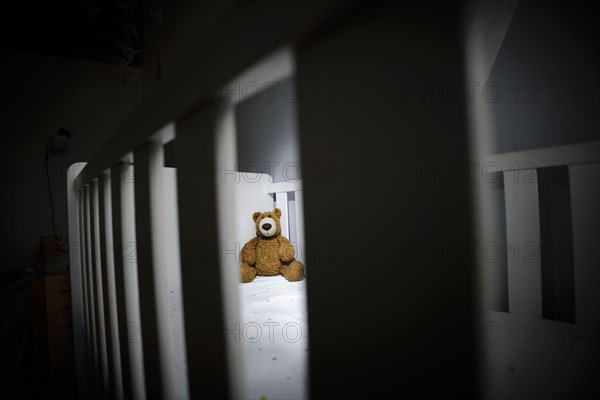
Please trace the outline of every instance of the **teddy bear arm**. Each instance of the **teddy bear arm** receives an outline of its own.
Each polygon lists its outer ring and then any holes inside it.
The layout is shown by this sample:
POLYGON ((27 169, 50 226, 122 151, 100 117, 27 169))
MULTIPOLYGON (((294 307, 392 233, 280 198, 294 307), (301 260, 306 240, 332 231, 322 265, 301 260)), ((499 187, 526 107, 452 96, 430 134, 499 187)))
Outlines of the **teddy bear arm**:
POLYGON ((251 266, 256 263, 256 247, 258 243, 258 239, 254 238, 244 245, 241 251, 241 261, 251 266))
POLYGON ((295 255, 295 252, 293 247, 287 238, 280 236, 278 239, 280 244, 279 249, 280 257, 281 261, 285 262, 289 262, 293 260, 295 255))

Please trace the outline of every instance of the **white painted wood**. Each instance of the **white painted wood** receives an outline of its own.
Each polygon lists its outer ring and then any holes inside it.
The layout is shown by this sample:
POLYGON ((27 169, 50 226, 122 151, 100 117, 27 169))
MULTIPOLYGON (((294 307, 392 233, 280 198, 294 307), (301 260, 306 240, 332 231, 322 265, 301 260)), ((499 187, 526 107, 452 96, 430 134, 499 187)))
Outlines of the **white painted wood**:
POLYGON ((120 181, 121 229, 123 246, 122 255, 124 286, 126 309, 126 333, 129 351, 131 384, 134 399, 146 399, 144 372, 143 351, 141 329, 141 321, 138 279, 137 254, 137 247, 135 227, 134 166, 127 163, 120 169, 120 181))
POLYGON ((77 391, 79 399, 84 396, 86 380, 85 379, 86 358, 85 351, 86 346, 85 327, 85 302, 84 287, 85 279, 83 267, 85 261, 83 257, 83 243, 82 239, 83 231, 82 208, 83 200, 81 191, 76 191, 73 182, 74 177, 78 175, 85 165, 85 163, 75 163, 68 168, 67 173, 67 204, 69 239, 69 255, 70 277, 71 305, 73 337, 75 364, 75 371, 77 383, 77 391))
POLYGON ((295 191, 295 203, 296 211, 295 209, 296 221, 296 241, 295 245, 296 257, 298 260, 304 264, 306 274, 308 274, 308 270, 306 262, 305 232, 304 209, 304 199, 302 190, 295 191))
POLYGON ((79 223, 80 225, 79 236, 81 251, 81 280, 82 294, 83 316, 83 328, 85 343, 85 347, 83 351, 85 354, 86 369, 84 373, 89 374, 90 363, 91 359, 91 347, 89 342, 90 338, 89 331, 89 318, 87 278, 87 264, 85 232, 86 232, 85 209, 85 190, 78 191, 79 197, 79 223))
POLYGON ((92 241, 92 233, 91 204, 92 190, 91 185, 86 185, 84 190, 85 194, 85 227, 86 253, 87 285, 88 289, 89 323, 90 342, 92 349, 90 353, 92 356, 92 368, 91 372, 93 377, 92 381, 94 388, 99 388, 101 379, 101 365, 99 347, 98 343, 99 339, 97 335, 97 314, 96 305, 97 301, 95 295, 95 279, 93 262, 94 260, 94 249, 92 241))
MULTIPOLYGON (((464 18, 464 49, 467 97, 467 112, 469 128, 469 160, 479 164, 477 171, 484 170, 486 162, 485 157, 493 151, 495 139, 492 121, 495 105, 483 99, 483 91, 503 41, 512 21, 519 0, 504 0, 500 2, 463 2, 464 18), (494 20, 491 24, 487 17, 487 7, 492 7, 492 12, 497 11, 497 15, 491 14, 494 20)), ((483 244, 490 243, 498 244, 504 242, 504 218, 495 218, 504 207, 496 188, 478 174, 472 182, 472 209, 474 213, 475 236, 478 242, 483 244)), ((504 308, 505 295, 502 286, 497 282, 503 282, 505 271, 487 257, 475 257, 475 280, 479 292, 477 306, 483 310, 504 308)))
POLYGON ((268 186, 268 193, 287 192, 293 192, 297 191, 302 190, 302 181, 298 180, 298 181, 271 182, 268 186))
POLYGON ((102 380, 102 392, 109 396, 111 383, 108 350, 108 346, 106 332, 104 299, 104 288, 103 269, 102 244, 100 232, 100 213, 98 180, 91 182, 91 207, 92 233, 92 244, 94 257, 93 260, 95 287, 96 324, 96 334, 99 339, 98 342, 99 346, 102 380))
POLYGON ((575 281, 575 292, 576 324, 584 326, 588 326, 600 331, 600 200, 600 163, 590 163, 592 164, 574 165, 569 166, 569 175, 573 238, 575 281))
POLYGON ((98 287, 98 276, 97 271, 98 253, 98 249, 96 241, 96 233, 95 228, 97 224, 95 216, 96 189, 95 181, 91 181, 88 186, 89 192, 88 191, 89 213, 88 219, 89 223, 89 246, 91 291, 93 311, 93 323, 94 343, 96 355, 96 370, 98 389, 102 390, 104 377, 103 372, 103 360, 100 327, 100 323, 101 317, 99 309, 100 305, 98 287))
MULTIPOLYGON (((263 175, 250 176, 236 172, 226 174, 220 173, 215 175, 214 186, 216 198, 217 231, 219 271, 223 296, 223 316, 226 332, 234 329, 241 320, 238 289, 239 275, 239 253, 244 244, 256 234, 251 214, 269 203, 266 192, 262 202, 253 196, 250 191, 264 189, 266 182, 263 175)), ((214 159, 217 165, 222 166, 227 165, 232 166, 236 165, 237 157, 236 148, 235 115, 232 103, 227 101, 215 107, 215 131, 205 133, 214 137, 214 159)), ((246 398, 246 387, 242 349, 240 344, 230 340, 232 335, 226 335, 226 346, 230 396, 234 398, 246 398)), ((269 198, 271 205, 273 199, 269 198)))
POLYGON ((509 312, 541 318, 542 314, 542 293, 541 272, 539 208, 537 178, 537 171, 532 169, 523 171, 527 173, 519 176, 523 178, 516 180, 511 172, 504 172, 506 215, 506 225, 508 252, 508 288, 509 312), (531 181, 525 177, 530 177, 531 181))
POLYGON ((87 321, 87 325, 86 329, 88 342, 89 363, 88 376, 90 384, 94 387, 97 383, 97 351, 95 333, 95 319, 93 297, 93 290, 92 267, 91 265, 92 261, 90 235, 89 204, 89 185, 82 190, 84 197, 84 207, 83 211, 84 223, 84 232, 85 264, 84 264, 86 280, 86 293, 87 299, 86 303, 87 307, 86 311, 87 321))
POLYGON ((290 230, 293 225, 290 220, 289 199, 288 193, 293 192, 295 195, 295 216, 296 220, 294 225, 296 230, 296 243, 293 243, 296 251, 296 258, 305 264, 304 245, 304 211, 302 185, 302 181, 287 181, 285 182, 269 183, 267 188, 268 192, 274 196, 275 200, 275 207, 279 207, 282 211, 281 227, 283 235, 289 239, 291 237, 290 230))
POLYGON ((485 157, 485 164, 497 169, 504 171, 518 170, 566 165, 582 164, 600 161, 600 141, 588 142, 540 148, 516 152, 496 154, 485 157))
MULTIPOLYGON (((147 220, 145 224, 136 223, 139 238, 150 239, 149 247, 138 239, 138 244, 141 251, 138 272, 145 271, 143 278, 148 279, 152 274, 154 289, 153 299, 141 297, 142 308, 154 304, 156 310, 141 310, 147 313, 155 313, 156 327, 156 344, 159 354, 156 366, 149 364, 150 358, 146 357, 146 371, 157 367, 160 372, 163 398, 188 398, 187 375, 187 368, 185 364, 185 350, 182 309, 179 243, 176 197, 176 173, 174 169, 164 167, 164 152, 161 137, 174 135, 158 132, 156 141, 150 142, 135 152, 136 172, 136 195, 143 190, 144 195, 136 198, 137 216, 146 209, 149 214, 143 213, 147 220), (150 229, 149 236, 140 231, 140 224, 142 229, 150 229)), ((154 339, 154 335, 150 336, 145 333, 147 329, 142 317, 145 354, 148 354, 149 338, 154 339)), ((175 127, 171 123, 163 130, 170 131, 175 127)), ((149 389, 147 377, 146 388, 149 389)))
POLYGON ((113 251, 114 255, 114 277, 116 308, 115 313, 116 318, 115 327, 116 331, 115 336, 115 340, 118 344, 120 364, 121 364, 121 375, 122 387, 120 393, 123 397, 128 399, 133 397, 131 381, 131 365, 129 351, 129 343, 127 321, 127 312, 125 278, 123 256, 123 250, 124 246, 122 228, 122 206, 121 202, 122 188, 122 172, 128 164, 118 163, 111 168, 111 218, 113 251))
POLYGON ((106 329, 105 333, 108 341, 110 352, 109 357, 112 370, 111 376, 112 382, 111 392, 116 399, 123 399, 123 386, 119 339, 117 329, 118 319, 117 308, 115 273, 115 255, 113 237, 113 220, 112 211, 111 176, 109 171, 99 177, 100 198, 102 198, 100 211, 101 213, 101 219, 104 225, 104 231, 102 235, 103 243, 103 281, 107 283, 103 286, 105 298, 104 307, 108 311, 105 317, 106 329))
POLYGON ((112 246, 112 234, 110 238, 110 244, 106 242, 107 236, 107 221, 111 220, 110 209, 109 211, 110 201, 107 205, 107 199, 110 200, 110 193, 109 189, 110 181, 104 172, 98 177, 97 186, 97 206, 98 224, 97 229, 98 233, 99 267, 101 287, 102 307, 102 329, 101 333, 104 339, 106 358, 106 374, 105 378, 106 382, 106 392, 109 398, 116 398, 115 387, 115 378, 113 338, 111 326, 112 317, 110 308, 111 298, 108 268, 114 268, 112 250, 107 246, 112 246))
POLYGON ((161 284, 161 291, 158 299, 161 311, 159 315, 161 326, 164 326, 166 335, 165 340, 160 343, 164 347, 166 363, 166 390, 169 398, 185 399, 189 398, 189 394, 187 370, 181 282, 181 268, 179 242, 179 229, 177 203, 177 172, 175 168, 160 168, 163 175, 163 208, 158 227, 164 227, 163 239, 165 256, 165 267, 154 271, 159 274, 161 284))
POLYGON ((288 200, 288 196, 287 192, 277 192, 275 200, 275 206, 279 208, 282 212, 282 217, 280 218, 281 230, 281 234, 287 238, 290 238, 289 231, 289 219, 288 200))
POLYGON ((231 290, 232 283, 224 281, 219 255, 220 242, 219 223, 221 216, 217 208, 217 183, 219 174, 214 175, 205 169, 215 165, 220 160, 215 157, 216 148, 215 138, 223 113, 223 105, 219 103, 210 103, 176 124, 177 154, 177 182, 181 259, 181 272, 184 306, 186 347, 190 398, 200 398, 211 392, 214 398, 236 397, 238 378, 228 368, 234 367, 235 354, 226 346, 225 331, 234 329, 224 315, 239 307, 237 291, 231 290))
POLYGON ((175 125, 172 121, 160 129, 153 135, 150 138, 150 140, 163 144, 165 144, 175 139, 175 125))
POLYGON ((167 397, 166 388, 165 357, 164 350, 160 339, 165 337, 165 331, 159 316, 161 312, 159 297, 161 290, 157 269, 165 267, 164 241, 163 232, 159 227, 161 222, 158 217, 164 208, 162 196, 163 185, 161 170, 163 157, 162 146, 155 142, 148 142, 134 151, 135 167, 135 221, 137 245, 139 298, 141 318, 141 329, 143 340, 145 383, 147 398, 162 398, 167 397))

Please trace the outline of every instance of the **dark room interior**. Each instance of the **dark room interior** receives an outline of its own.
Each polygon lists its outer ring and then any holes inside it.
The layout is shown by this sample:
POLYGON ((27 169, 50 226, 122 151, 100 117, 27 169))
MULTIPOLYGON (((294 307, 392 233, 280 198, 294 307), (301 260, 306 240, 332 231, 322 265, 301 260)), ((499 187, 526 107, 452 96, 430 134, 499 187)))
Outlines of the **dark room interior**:
POLYGON ((0 271, 0 399, 327 399, 331 398, 596 399, 600 393, 600 121, 598 30, 594 12, 583 2, 524 0, 422 2, 347 0, 180 0, 69 0, 43 3, 12 2, 3 6, 1 196, 3 254, 0 271))

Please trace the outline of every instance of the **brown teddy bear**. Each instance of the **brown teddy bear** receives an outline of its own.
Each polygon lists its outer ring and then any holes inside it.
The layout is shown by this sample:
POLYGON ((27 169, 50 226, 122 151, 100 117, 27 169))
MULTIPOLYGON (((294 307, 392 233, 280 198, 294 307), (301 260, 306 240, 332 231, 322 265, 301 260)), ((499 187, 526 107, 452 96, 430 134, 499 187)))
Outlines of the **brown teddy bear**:
POLYGON ((242 283, 251 282, 257 275, 262 276, 272 276, 280 274, 284 276, 288 281, 298 281, 304 278, 304 265, 294 258, 295 254, 294 249, 289 240, 285 237, 281 235, 281 228, 280 224, 281 210, 277 207, 273 211, 261 212, 257 212, 253 213, 252 217, 255 223, 257 236, 245 244, 241 251, 241 261, 240 270, 242 283))

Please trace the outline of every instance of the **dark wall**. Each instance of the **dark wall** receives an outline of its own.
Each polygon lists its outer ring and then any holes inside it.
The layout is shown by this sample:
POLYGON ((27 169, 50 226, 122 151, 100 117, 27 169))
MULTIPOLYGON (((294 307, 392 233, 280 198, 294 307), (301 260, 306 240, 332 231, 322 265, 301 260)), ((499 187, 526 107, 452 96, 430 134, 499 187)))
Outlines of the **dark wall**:
POLYGON ((296 112, 297 94, 295 89, 297 84, 291 76, 278 82, 274 82, 273 90, 260 93, 247 99, 236 106, 236 128, 239 171, 257 172, 257 168, 261 168, 261 173, 272 173, 275 182, 295 180, 301 178, 298 144, 296 112))
POLYGON ((491 106, 494 135, 492 153, 499 153, 588 141, 600 139, 600 121, 597 117, 600 101, 597 91, 600 86, 600 56, 597 48, 598 26, 596 16, 584 3, 572 2, 521 0, 519 4, 487 82, 500 88, 501 96, 490 87, 488 100, 491 106))
POLYGON ((5 252, 0 271, 33 265, 40 247, 40 235, 53 235, 51 203, 45 166, 45 145, 48 138, 56 133, 61 126, 69 129, 72 134, 67 150, 50 154, 48 173, 54 206, 56 231, 67 236, 66 170, 73 162, 88 161, 106 139, 111 135, 122 120, 137 104, 141 95, 141 73, 125 76, 121 67, 116 65, 21 53, 5 53, 6 60, 1 67, 2 72, 3 96, 7 101, 0 111, 2 131, 2 143, 0 147, 0 163, 3 173, 1 178, 3 187, 0 205, 1 226, 0 235, 9 251, 5 252))

